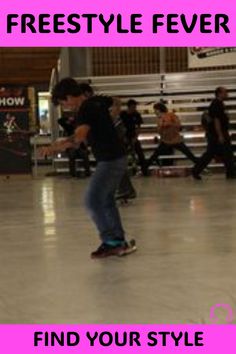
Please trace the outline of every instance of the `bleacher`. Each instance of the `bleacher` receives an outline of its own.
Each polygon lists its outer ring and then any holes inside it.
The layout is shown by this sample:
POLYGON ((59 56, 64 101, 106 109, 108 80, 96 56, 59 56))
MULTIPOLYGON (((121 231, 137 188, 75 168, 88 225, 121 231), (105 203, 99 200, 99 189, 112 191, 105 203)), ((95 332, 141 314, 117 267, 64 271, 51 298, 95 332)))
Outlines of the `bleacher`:
MULTIPOLYGON (((86 81, 90 83, 94 87, 96 94, 110 95, 120 97, 125 109, 125 104, 129 98, 133 98, 139 103, 138 109, 142 115, 144 121, 139 138, 141 142, 147 158, 149 157, 157 145, 154 141, 155 136, 159 137, 156 131, 156 120, 153 110, 153 104, 161 99, 165 101, 169 109, 175 111, 182 123, 182 134, 187 145, 193 151, 196 156, 200 156, 206 148, 205 134, 201 126, 201 113, 206 110, 214 96, 214 91, 217 86, 225 86, 229 91, 229 100, 225 103, 230 116, 232 141, 234 146, 236 146, 236 70, 224 70, 217 71, 192 72, 169 74, 137 75, 76 78, 79 82, 86 81)), ((170 161, 174 162, 172 166, 161 167, 167 169, 183 169, 188 170, 191 166, 191 161, 188 161, 186 157, 176 150, 174 155, 170 155, 160 156, 160 160, 166 160, 165 166, 170 161)), ((68 161, 65 156, 60 155, 54 158, 54 167, 57 172, 64 172, 68 171, 68 161)), ((210 168, 219 169, 223 165, 218 161, 212 161, 210 168)), ((158 172, 159 166, 153 166, 152 169, 158 172)), ((78 170, 81 170, 81 164, 78 159, 78 170)), ((91 157, 92 164, 95 160, 91 157)))

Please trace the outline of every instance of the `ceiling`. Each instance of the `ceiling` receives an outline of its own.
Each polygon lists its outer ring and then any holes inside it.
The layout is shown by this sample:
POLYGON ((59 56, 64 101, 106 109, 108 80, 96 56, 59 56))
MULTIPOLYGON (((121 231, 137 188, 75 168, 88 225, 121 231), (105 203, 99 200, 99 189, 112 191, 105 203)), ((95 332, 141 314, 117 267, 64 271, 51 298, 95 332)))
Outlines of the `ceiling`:
POLYGON ((0 48, 0 84, 24 84, 35 85, 44 84, 48 85, 50 79, 52 68, 57 65, 57 60, 59 56, 60 48, 0 48))

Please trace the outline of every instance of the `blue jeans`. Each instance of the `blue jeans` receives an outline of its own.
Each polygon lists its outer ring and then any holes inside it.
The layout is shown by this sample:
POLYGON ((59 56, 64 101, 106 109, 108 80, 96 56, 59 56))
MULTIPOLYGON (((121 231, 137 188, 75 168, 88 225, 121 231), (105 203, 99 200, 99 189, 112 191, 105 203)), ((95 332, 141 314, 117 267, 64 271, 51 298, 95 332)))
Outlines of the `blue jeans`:
POLYGON ((127 167, 126 156, 115 160, 98 162, 95 172, 92 177, 85 196, 85 204, 88 211, 99 232, 102 242, 107 242, 117 240, 124 241, 125 235, 121 222, 120 216, 115 199, 115 193, 123 176, 125 173, 127 167))

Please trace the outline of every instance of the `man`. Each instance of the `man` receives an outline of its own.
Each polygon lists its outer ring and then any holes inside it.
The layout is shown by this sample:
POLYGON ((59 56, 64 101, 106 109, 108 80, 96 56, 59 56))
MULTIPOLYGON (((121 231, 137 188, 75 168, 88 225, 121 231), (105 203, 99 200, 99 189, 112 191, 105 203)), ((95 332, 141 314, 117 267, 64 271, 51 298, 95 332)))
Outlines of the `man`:
POLYGON ((209 120, 206 128, 206 133, 207 143, 208 143, 206 152, 202 156, 193 169, 192 174, 194 178, 200 180, 201 178, 200 174, 207 166, 210 162, 216 155, 221 157, 225 166, 226 172, 226 178, 230 179, 235 177, 234 159, 230 136, 229 131, 229 119, 225 109, 224 101, 228 98, 228 93, 226 88, 222 87, 218 87, 215 91, 215 99, 211 103, 209 109, 209 120))
POLYGON ((181 127, 179 119, 174 113, 168 111, 167 107, 162 103, 156 103, 154 106, 154 111, 158 119, 157 124, 157 129, 160 136, 160 144, 156 149, 151 157, 150 157, 148 165, 152 165, 154 161, 158 160, 158 156, 162 154, 162 151, 164 151, 168 148, 176 149, 180 151, 185 155, 192 161, 196 163, 198 159, 195 157, 188 147, 184 144, 183 139, 180 133, 181 127))
POLYGON ((102 258, 113 255, 121 256, 132 253, 137 249, 133 240, 129 242, 125 240, 125 233, 123 229, 118 209, 115 202, 115 193, 120 181, 126 170, 126 160, 124 148, 120 142, 109 112, 112 102, 112 98, 95 96, 88 98, 81 89, 75 80, 67 78, 60 81, 53 89, 52 98, 54 104, 59 104, 64 108, 70 109, 77 112, 77 127, 73 136, 68 138, 63 141, 56 141, 50 148, 44 149, 44 153, 61 151, 89 140, 94 155, 97 161, 97 168, 91 179, 86 193, 85 202, 88 211, 98 230, 102 242, 98 249, 91 254, 91 258, 102 258))
POLYGON ((121 118, 124 124, 126 129, 127 135, 128 144, 133 148, 136 153, 138 157, 139 162, 143 175, 146 176, 147 174, 147 169, 145 157, 142 148, 140 141, 138 140, 138 136, 140 131, 140 127, 143 122, 143 120, 140 114, 137 110, 137 103, 135 100, 131 99, 127 102, 127 110, 121 112, 121 118))
MULTIPOLYGON (((119 138, 126 150, 126 154, 128 154, 127 138, 126 133, 126 129, 120 117, 121 109, 121 102, 119 98, 115 97, 113 99, 113 104, 111 108, 110 109, 110 114, 117 132, 119 138)), ((127 169, 121 180, 117 190, 116 196, 116 200, 120 200, 126 202, 130 199, 135 199, 137 195, 129 175, 128 167, 127 165, 127 169)))

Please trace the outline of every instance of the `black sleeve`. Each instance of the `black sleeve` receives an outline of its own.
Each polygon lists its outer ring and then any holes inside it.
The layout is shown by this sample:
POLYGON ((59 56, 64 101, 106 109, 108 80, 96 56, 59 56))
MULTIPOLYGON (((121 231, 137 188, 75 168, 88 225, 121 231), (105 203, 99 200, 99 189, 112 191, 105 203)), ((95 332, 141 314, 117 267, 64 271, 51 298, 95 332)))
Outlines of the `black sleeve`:
POLYGON ((63 117, 58 119, 58 123, 64 130, 66 126, 66 124, 65 119, 63 117))
POLYGON ((68 136, 72 135, 74 132, 74 127, 72 125, 68 123, 67 118, 66 120, 63 116, 62 118, 58 119, 58 123, 63 129, 68 136))
POLYGON ((120 118, 123 123, 125 126, 126 128, 127 126, 127 113, 124 111, 123 110, 120 114, 120 118))
POLYGON ((139 125, 143 124, 143 119, 140 113, 137 113, 136 121, 136 125, 141 126, 139 125))

